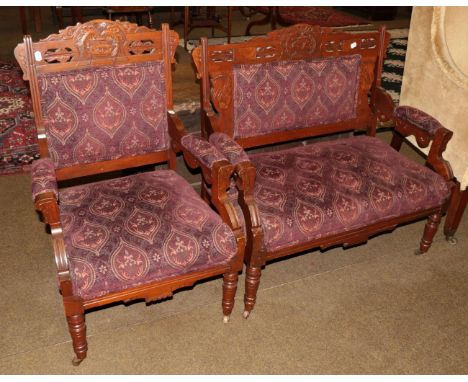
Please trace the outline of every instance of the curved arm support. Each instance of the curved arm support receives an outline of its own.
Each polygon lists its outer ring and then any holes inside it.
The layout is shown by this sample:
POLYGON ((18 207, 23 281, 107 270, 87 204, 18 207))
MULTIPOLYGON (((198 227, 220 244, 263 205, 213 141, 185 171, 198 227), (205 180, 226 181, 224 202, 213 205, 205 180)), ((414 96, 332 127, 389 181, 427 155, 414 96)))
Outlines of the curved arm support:
POLYGON ((44 220, 44 222, 50 226, 52 238, 58 277, 63 296, 69 296, 73 294, 72 291, 71 279, 68 261, 60 218, 60 212, 56 197, 53 192, 47 192, 39 194, 35 199, 35 209, 40 212, 44 220))
POLYGON ((442 155, 446 148, 449 141, 453 135, 452 131, 448 130, 437 120, 421 110, 407 106, 400 106, 395 109, 394 118, 395 116, 395 131, 403 137, 414 135, 417 143, 419 147, 426 148, 432 140, 432 144, 426 162, 427 166, 428 165, 447 180, 453 179, 453 173, 449 162, 443 159, 442 155))
POLYGON ((236 185, 239 191, 239 197, 238 201, 243 213, 246 226, 247 237, 246 258, 247 262, 252 266, 257 267, 263 266, 266 261, 265 254, 263 250, 263 230, 259 210, 254 197, 254 190, 256 174, 256 168, 249 162, 241 162, 235 166, 235 172, 237 176, 236 185))
POLYGON ((371 108, 375 114, 379 123, 390 124, 393 120, 393 118, 395 107, 394 103, 390 95, 386 90, 381 87, 376 87, 372 93, 371 98, 371 108))

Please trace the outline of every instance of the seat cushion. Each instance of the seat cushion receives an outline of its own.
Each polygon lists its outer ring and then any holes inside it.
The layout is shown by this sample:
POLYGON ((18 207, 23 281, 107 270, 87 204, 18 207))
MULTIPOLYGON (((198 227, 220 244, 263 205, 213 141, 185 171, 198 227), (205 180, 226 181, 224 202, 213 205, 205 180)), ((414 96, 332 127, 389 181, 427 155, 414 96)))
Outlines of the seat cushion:
POLYGON ((251 160, 257 169, 255 196, 259 208, 264 231, 264 246, 268 252, 278 250, 315 239, 356 229, 378 222, 439 206, 446 202, 449 195, 449 189, 445 180, 440 176, 426 167, 408 159, 377 138, 362 136, 316 143, 275 152, 251 154, 251 160))
POLYGON ((236 240, 231 230, 214 211, 207 206, 185 180, 171 170, 163 170, 67 188, 60 191, 60 210, 66 249, 71 271, 74 293, 86 299, 90 299, 129 288, 224 264, 230 261, 237 252, 236 240))

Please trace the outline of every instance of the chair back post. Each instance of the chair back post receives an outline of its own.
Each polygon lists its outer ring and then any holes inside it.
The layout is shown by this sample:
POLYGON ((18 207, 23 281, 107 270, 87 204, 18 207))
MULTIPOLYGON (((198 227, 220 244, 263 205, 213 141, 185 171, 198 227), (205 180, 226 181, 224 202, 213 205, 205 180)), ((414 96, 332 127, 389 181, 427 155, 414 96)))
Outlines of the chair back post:
MULTIPOLYGON (((378 30, 378 42, 377 40, 378 50, 377 61, 375 65, 374 78, 371 89, 371 96, 372 104, 376 104, 377 89, 381 84, 381 79, 383 64, 386 53, 386 46, 387 48, 386 39, 387 34, 385 25, 381 25, 378 30)), ((374 112, 372 120, 367 129, 367 134, 370 136, 376 136, 377 121, 377 117, 374 112)))
POLYGON ((44 124, 40 99, 40 95, 34 56, 32 39, 30 35, 25 35, 23 39, 25 45, 26 55, 26 71, 25 75, 30 83, 30 88, 33 105, 34 117, 37 133, 37 135, 41 157, 48 157, 49 155, 46 133, 44 124))
POLYGON ((162 39, 162 46, 164 66, 165 81, 166 93, 166 103, 168 110, 173 110, 173 101, 172 78, 172 58, 170 46, 169 31, 169 25, 165 22, 162 26, 162 34, 161 32, 162 39))
POLYGON ((200 90, 202 102, 201 109, 201 132, 202 136, 207 137, 209 132, 206 131, 206 110, 209 110, 210 104, 209 96, 210 92, 209 76, 208 71, 208 41, 206 37, 202 37, 200 40, 201 46, 201 54, 202 58, 201 63, 201 67, 200 90))

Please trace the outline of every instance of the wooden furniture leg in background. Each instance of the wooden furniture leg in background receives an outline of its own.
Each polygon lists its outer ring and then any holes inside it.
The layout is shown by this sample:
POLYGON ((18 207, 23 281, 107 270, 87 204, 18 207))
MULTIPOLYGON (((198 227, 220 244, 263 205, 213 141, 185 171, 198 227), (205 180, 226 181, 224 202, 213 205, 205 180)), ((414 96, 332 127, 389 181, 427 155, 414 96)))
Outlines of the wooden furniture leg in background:
POLYGON ((461 191, 458 183, 454 190, 450 202, 445 222, 444 229, 444 233, 448 241, 452 244, 456 244, 457 240, 454 236, 462 217, 467 205, 468 199, 468 189, 461 191))
POLYGON ((36 32, 41 32, 42 28, 42 23, 41 16, 40 7, 36 6, 32 7, 19 6, 19 11, 21 27, 23 35, 24 35, 28 34, 27 21, 27 7, 32 13, 36 32))
POLYGON ((198 28, 211 27, 212 35, 214 37, 214 30, 217 29, 226 33, 228 42, 229 44, 231 39, 232 17, 232 7, 228 5, 227 26, 225 26, 220 22, 221 17, 216 15, 216 7, 203 7, 207 9, 202 11, 199 7, 190 7, 186 6, 184 10, 184 48, 187 49, 187 44, 188 36, 193 29, 198 28))
POLYGON ((147 6, 111 6, 107 7, 104 7, 105 12, 107 13, 110 20, 114 20, 119 17, 124 16, 126 20, 126 15, 135 15, 136 19, 138 25, 142 25, 142 14, 146 14, 148 18, 148 27, 152 29, 152 13, 153 7, 147 6))

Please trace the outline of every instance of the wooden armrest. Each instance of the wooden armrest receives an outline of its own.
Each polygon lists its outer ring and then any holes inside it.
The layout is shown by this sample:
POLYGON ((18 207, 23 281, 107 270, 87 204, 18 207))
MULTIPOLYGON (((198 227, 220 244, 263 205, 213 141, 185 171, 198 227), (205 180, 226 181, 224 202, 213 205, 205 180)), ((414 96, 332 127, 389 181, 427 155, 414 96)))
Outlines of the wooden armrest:
POLYGON ((248 156, 242 147, 233 139, 226 134, 219 132, 215 132, 210 135, 209 140, 230 162, 231 164, 236 165, 243 162, 251 162, 248 156))
POLYGON ((216 169, 221 166, 229 165, 229 161, 212 145, 206 140, 195 134, 190 134, 186 131, 180 118, 172 111, 168 111, 168 120, 169 132, 173 149, 176 152, 182 152, 183 156, 187 163, 192 169, 201 168, 205 180, 210 184, 212 183, 213 173, 217 171, 216 169), (219 165, 215 166, 219 161, 219 165))
POLYGON ((38 196, 44 193, 52 193, 57 201, 58 199, 58 187, 56 178, 55 169, 53 162, 50 158, 42 158, 34 162, 33 162, 31 170, 32 190, 32 197, 34 202, 38 196))
POLYGON ((188 134, 179 118, 172 111, 168 112, 169 134, 170 134, 173 148, 178 152, 182 151, 184 158, 189 166, 194 169, 200 167, 202 172, 203 179, 207 184, 211 185, 211 201, 222 218, 236 233, 239 239, 244 235, 239 234, 242 230, 241 225, 237 218, 234 207, 231 202, 227 193, 231 183, 231 179, 234 173, 234 168, 225 157, 212 145, 206 140, 198 135, 188 134))
POLYGON ((437 120, 428 114, 416 108, 408 106, 400 106, 395 109, 394 117, 395 121, 395 129, 401 136, 406 137, 413 134, 419 147, 426 148, 432 140, 432 144, 426 162, 433 169, 447 180, 453 179, 453 173, 449 162, 443 159, 442 154, 446 149, 447 145, 453 134, 453 132, 447 129, 437 120))

